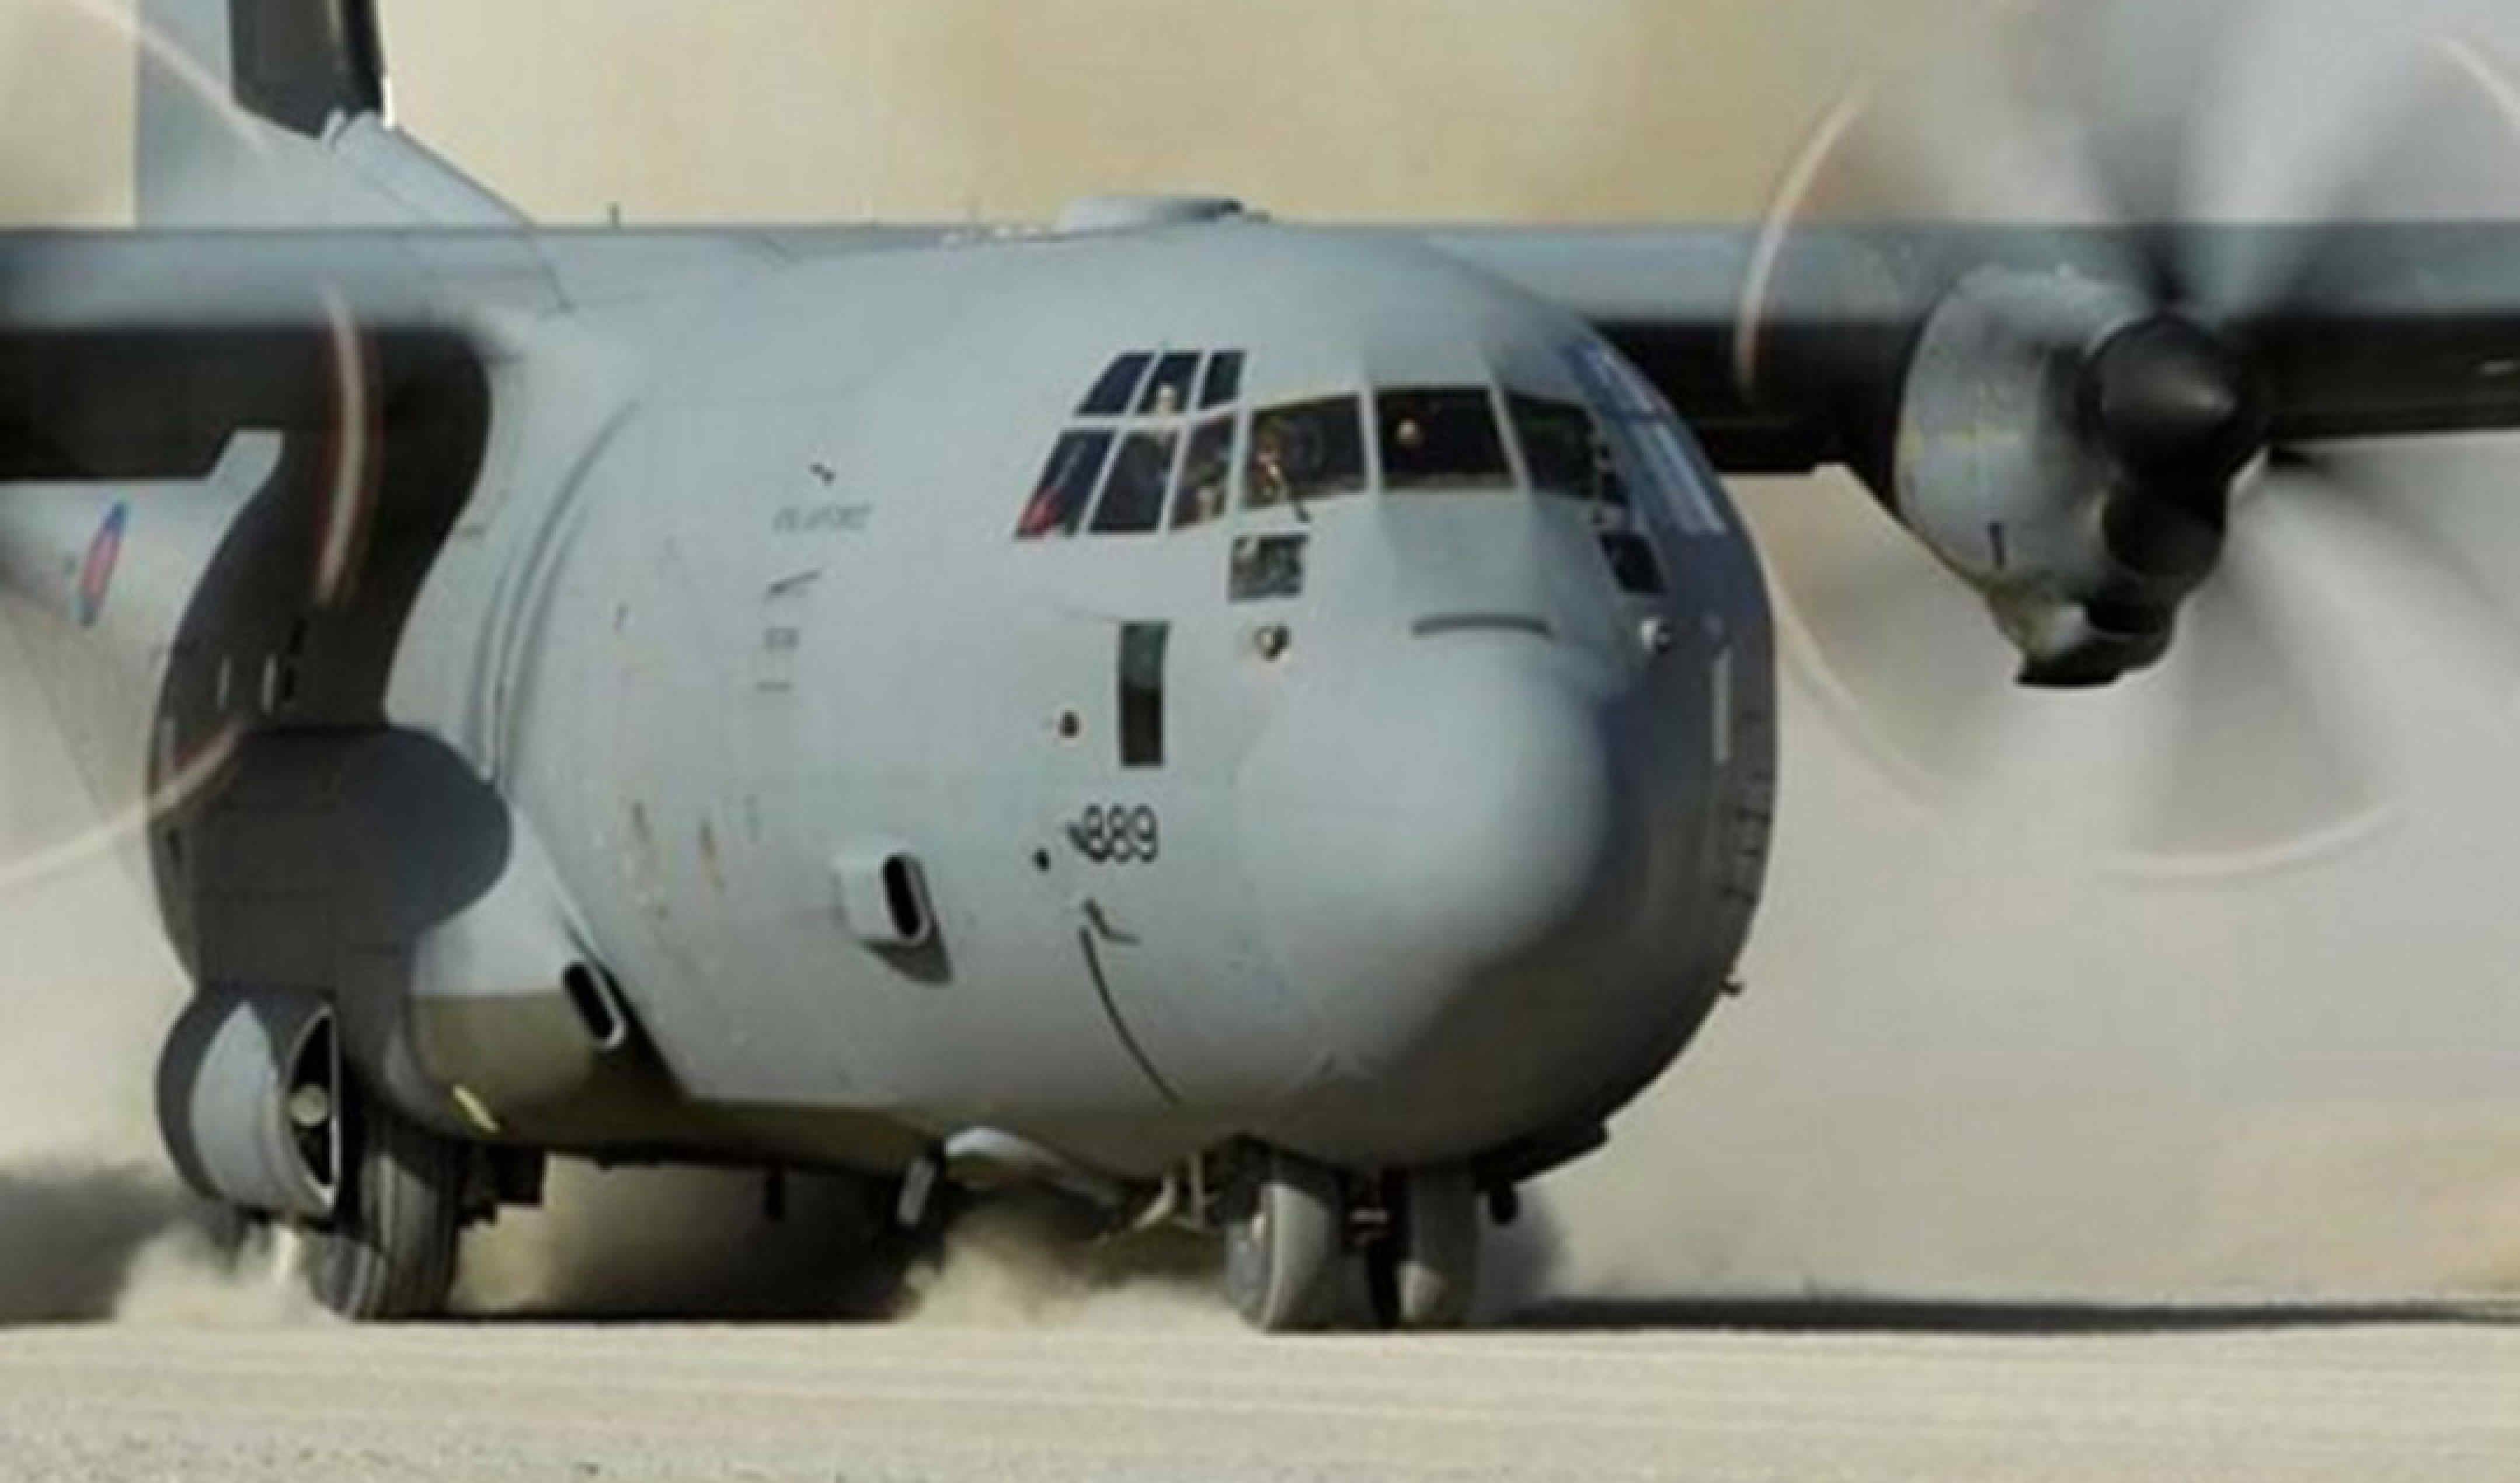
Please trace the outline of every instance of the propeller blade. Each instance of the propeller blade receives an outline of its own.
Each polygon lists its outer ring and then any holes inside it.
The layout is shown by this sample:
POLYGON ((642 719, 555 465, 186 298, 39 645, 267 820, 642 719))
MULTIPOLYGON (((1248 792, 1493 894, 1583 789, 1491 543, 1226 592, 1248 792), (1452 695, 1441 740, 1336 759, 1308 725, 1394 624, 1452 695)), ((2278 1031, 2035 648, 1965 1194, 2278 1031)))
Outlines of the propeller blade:
POLYGON ((1984 606, 1909 536, 1855 491, 1818 490, 1801 483, 1763 483, 1742 492, 1773 578, 1785 660, 1841 734, 1904 787, 1929 797, 1947 793, 1957 782, 1982 772, 2000 758, 2004 710, 2012 704, 2010 677, 2019 660, 1991 623, 1984 606))
POLYGON ((2010 682, 2019 659, 1998 634, 1981 602, 1885 519, 1848 520, 1846 503, 1802 486, 1764 486, 1745 499, 1772 571, 1787 666, 1833 731, 1918 800, 1964 821, 1975 833, 2140 876, 2216 877, 2280 867, 2361 840, 2388 819, 2391 775, 2342 675, 2302 635, 2336 619, 2305 615, 2284 552, 2263 549, 2264 526, 2287 517, 2269 507, 2281 490, 2266 490, 2234 517, 2234 557, 2187 610, 2180 642, 2159 670, 2108 691, 2062 695, 2022 690, 2010 682))
POLYGON ((2246 7, 2245 45, 2233 48, 2187 145, 2188 180, 2181 210, 2189 221, 2301 224, 2306 230, 2265 234, 2233 251, 2227 237, 2210 255, 2189 248, 2179 269, 2190 312, 2225 324, 2294 303, 2328 268, 2331 251, 2353 235, 2319 228, 2338 222, 2474 217, 2520 203, 2511 168, 2520 158, 2520 96, 2492 35, 2520 40, 2520 28, 2465 0, 2335 0, 2323 5, 2263 0, 2246 7))
POLYGON ((2216 578, 2191 601, 2182 617, 2181 638, 2158 675, 2134 682, 2150 703, 2155 733, 2142 750, 2149 774, 2146 794, 2131 815, 2128 847, 2143 866, 2184 874, 2225 875, 2276 866, 2362 836, 2383 817, 2393 792, 2382 758, 2330 655, 2319 652, 2286 555, 2269 544, 2268 521, 2286 516, 2278 506, 2284 490, 2270 488, 2234 515, 2230 553, 2216 578))
POLYGON ((2468 691, 2520 700, 2520 494, 2513 485, 2514 441, 2500 435, 2464 435, 2378 445, 2338 445, 2283 450, 2277 461, 2285 500, 2315 509, 2342 534, 2364 565, 2392 562, 2403 570, 2394 605, 2410 618, 2429 615, 2440 638, 2421 652, 2468 691))

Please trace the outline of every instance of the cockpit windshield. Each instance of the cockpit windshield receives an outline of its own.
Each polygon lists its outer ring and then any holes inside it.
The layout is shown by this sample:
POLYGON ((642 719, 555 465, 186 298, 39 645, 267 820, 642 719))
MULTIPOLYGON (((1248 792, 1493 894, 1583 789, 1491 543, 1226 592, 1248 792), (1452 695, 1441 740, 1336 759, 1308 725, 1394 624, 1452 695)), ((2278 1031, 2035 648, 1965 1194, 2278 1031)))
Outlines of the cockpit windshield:
POLYGON ((1191 434, 1180 489, 1174 504, 1172 526, 1175 530, 1190 529, 1225 515, 1231 491, 1236 419, 1229 415, 1213 418, 1199 424, 1191 434))
MULTIPOLYGON (((1578 392, 1552 395, 1516 384, 1407 384, 1315 395, 1245 410, 1247 356, 1243 350, 1139 349, 1116 355, 1091 383, 1072 424, 1058 439, 1017 523, 1018 539, 1184 532, 1226 519, 1238 511, 1261 513, 1376 491, 1395 495, 1526 492, 1590 505, 1605 530, 1631 530, 1637 517, 1677 504, 1682 535, 1720 533, 1724 527, 1695 479, 1683 432, 1651 391, 1605 347, 1581 345, 1567 352, 1578 392)), ((1616 553, 1622 583, 1642 592, 1658 585, 1645 574, 1651 546, 1616 553)))
POLYGON ((1267 409, 1255 414, 1245 473, 1244 509, 1258 511, 1364 492, 1367 486, 1363 411, 1358 397, 1334 397, 1267 409))
POLYGON ((1482 387, 1391 389, 1380 392, 1376 400, 1385 485, 1395 493, 1511 488, 1513 481, 1490 391, 1482 387))
POLYGON ((1160 526, 1181 435, 1168 428, 1132 431, 1122 442, 1091 527, 1098 534, 1141 534, 1156 530, 1160 526))

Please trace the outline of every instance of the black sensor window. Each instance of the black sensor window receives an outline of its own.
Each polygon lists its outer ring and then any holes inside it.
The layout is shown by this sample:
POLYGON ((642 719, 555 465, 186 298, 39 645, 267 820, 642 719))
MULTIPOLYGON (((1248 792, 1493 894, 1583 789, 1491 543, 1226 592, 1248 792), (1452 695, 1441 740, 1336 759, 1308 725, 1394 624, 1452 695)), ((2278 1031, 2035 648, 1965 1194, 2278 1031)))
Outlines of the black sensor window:
POLYGON ((1300 596, 1304 586, 1308 537, 1302 534, 1242 537, 1237 540, 1233 549, 1229 598, 1236 603, 1281 600, 1300 596))
POLYGON ((1119 742, 1123 768, 1155 768, 1164 765, 1165 670, 1170 625, 1162 623, 1128 623, 1120 631, 1118 668, 1119 742))
POLYGON ((1656 597, 1663 595, 1667 589, 1660 562, 1647 539, 1641 534, 1625 531, 1609 531, 1601 535, 1602 549, 1618 584, 1623 591, 1636 596, 1656 597))

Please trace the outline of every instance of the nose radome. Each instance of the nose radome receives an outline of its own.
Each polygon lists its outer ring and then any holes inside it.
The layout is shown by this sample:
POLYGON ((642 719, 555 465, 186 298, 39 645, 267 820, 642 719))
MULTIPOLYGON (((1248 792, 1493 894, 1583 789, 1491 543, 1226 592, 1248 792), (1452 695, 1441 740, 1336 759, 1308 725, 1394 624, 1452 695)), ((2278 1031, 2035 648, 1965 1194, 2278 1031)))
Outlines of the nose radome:
POLYGON ((1299 691, 1247 760, 1238 786, 1244 865, 1281 966, 1333 1034, 1333 1054, 1353 1071, 1406 1058, 1428 1042, 1464 995, 1483 991, 1619 910, 1642 871, 1641 850, 1623 803, 1615 701, 1606 683, 1545 643, 1502 635, 1442 641, 1299 691))

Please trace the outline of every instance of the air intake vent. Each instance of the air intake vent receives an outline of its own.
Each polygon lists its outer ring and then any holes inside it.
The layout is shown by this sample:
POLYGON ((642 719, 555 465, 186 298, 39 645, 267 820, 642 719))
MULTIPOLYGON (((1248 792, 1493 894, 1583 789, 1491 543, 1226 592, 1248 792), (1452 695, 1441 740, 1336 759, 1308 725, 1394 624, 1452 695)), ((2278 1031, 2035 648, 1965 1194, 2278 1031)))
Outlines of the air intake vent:
POLYGON ((842 850, 832 865, 841 918, 851 932, 867 945, 884 950, 923 947, 935 934, 934 919, 924 873, 914 855, 896 844, 877 842, 842 850))

